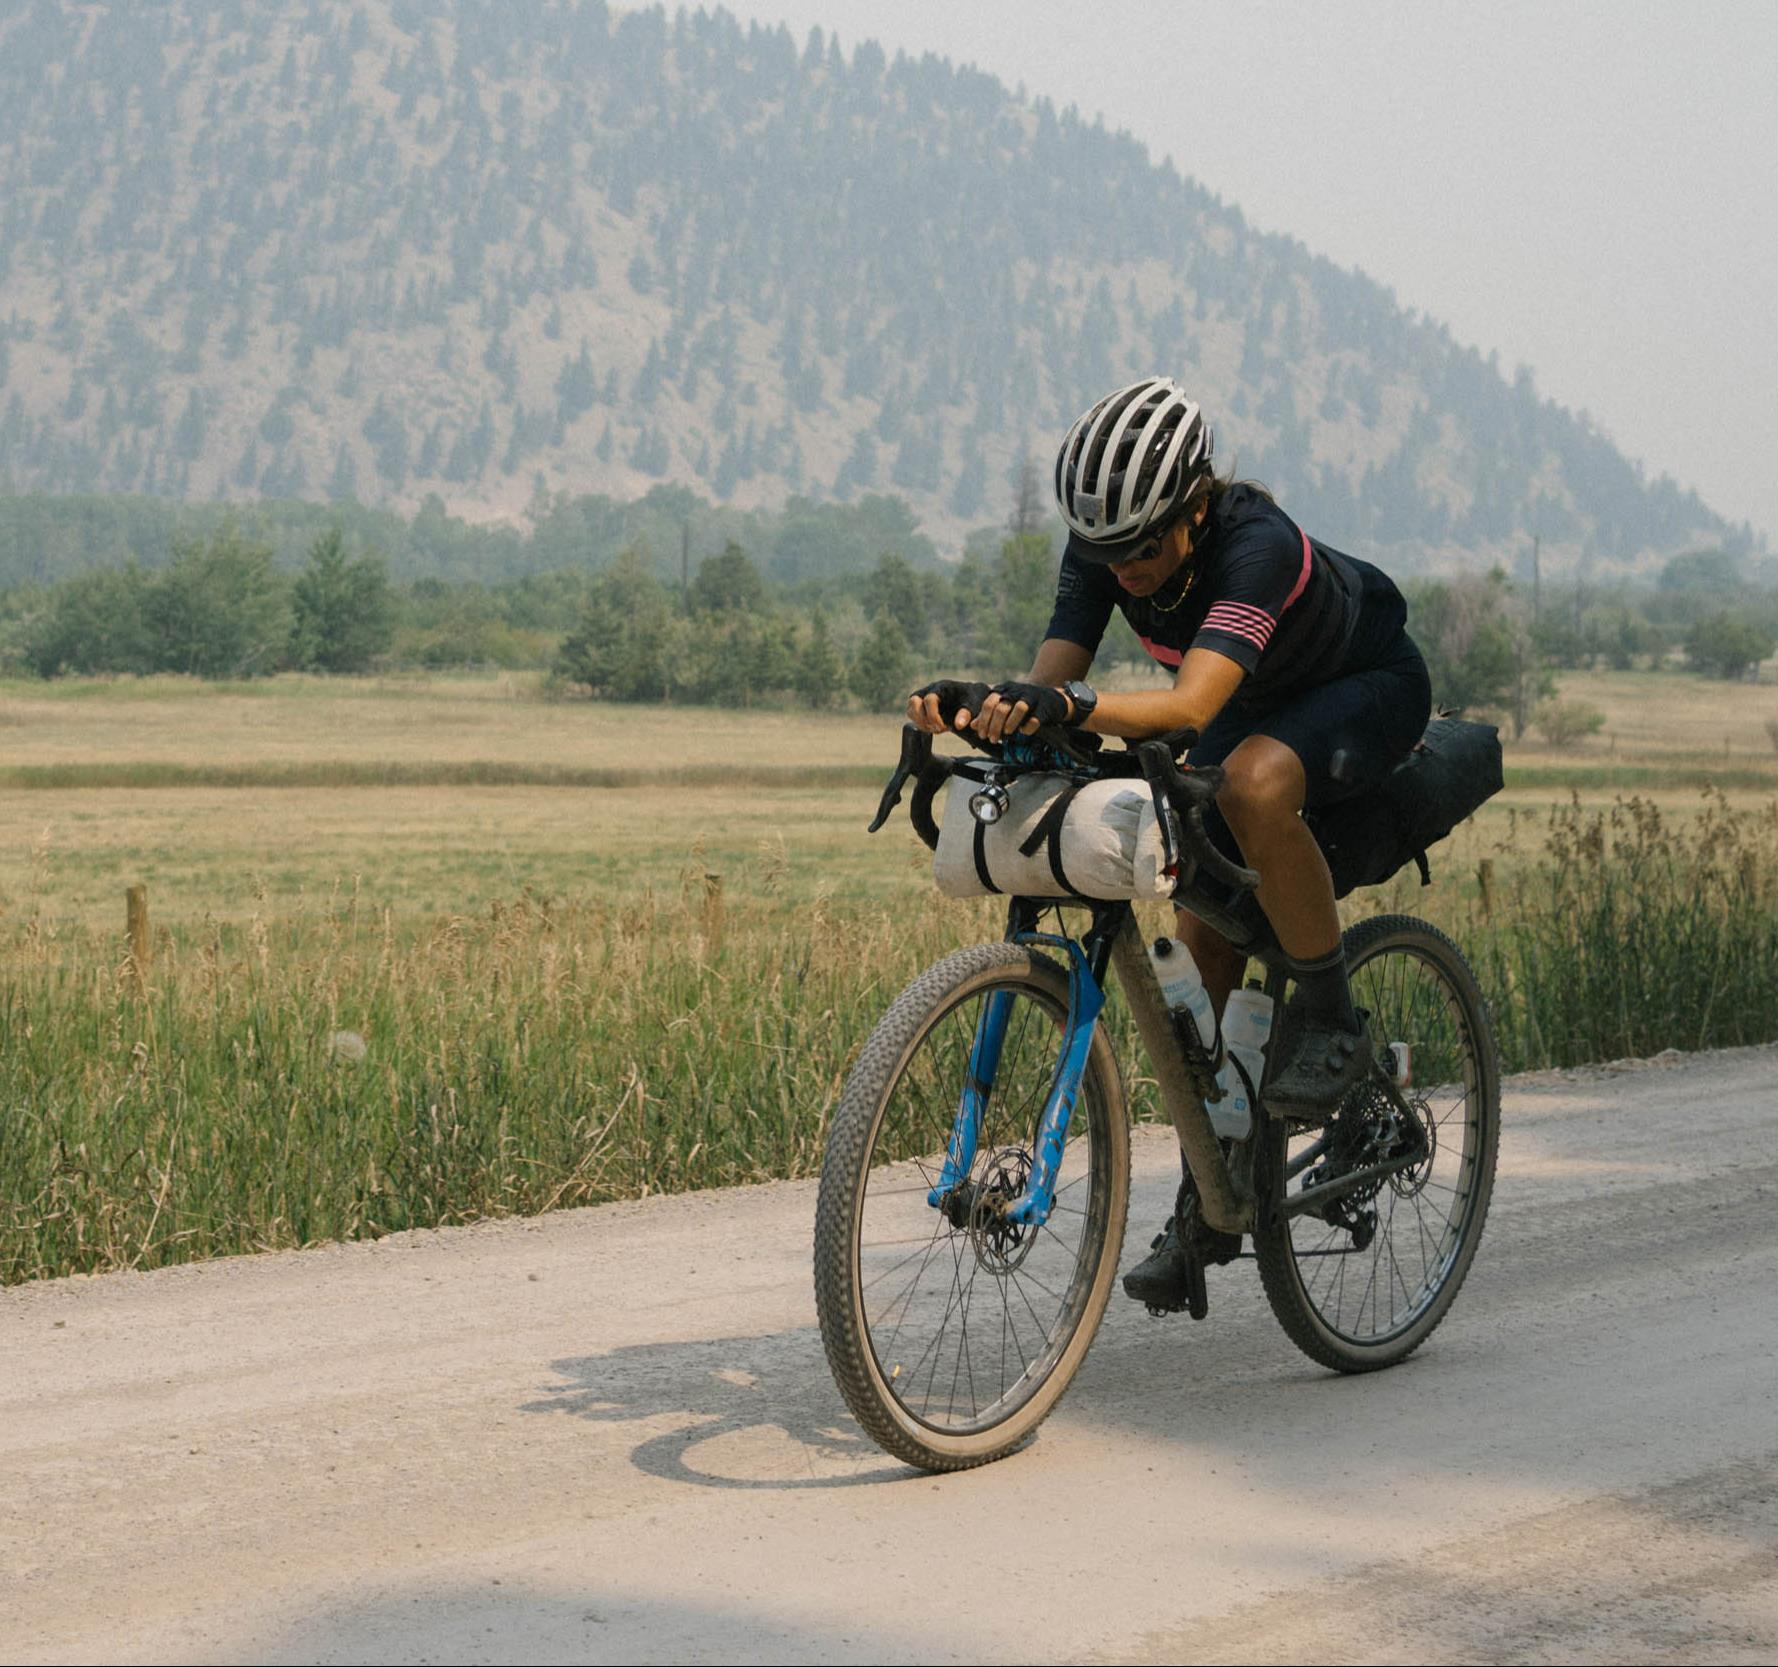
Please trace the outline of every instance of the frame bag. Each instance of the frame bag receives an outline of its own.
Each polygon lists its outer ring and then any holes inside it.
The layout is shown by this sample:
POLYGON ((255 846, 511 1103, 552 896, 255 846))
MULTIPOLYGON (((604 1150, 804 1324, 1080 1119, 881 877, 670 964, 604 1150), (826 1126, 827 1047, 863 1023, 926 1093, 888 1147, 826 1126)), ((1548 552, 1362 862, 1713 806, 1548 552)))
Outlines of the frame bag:
POLYGON ((1426 852, 1503 787, 1502 754, 1497 727, 1452 717, 1435 717, 1410 755, 1375 787, 1306 817, 1327 858, 1338 898, 1361 886, 1383 884, 1410 862, 1417 864, 1423 885, 1431 882, 1426 852))

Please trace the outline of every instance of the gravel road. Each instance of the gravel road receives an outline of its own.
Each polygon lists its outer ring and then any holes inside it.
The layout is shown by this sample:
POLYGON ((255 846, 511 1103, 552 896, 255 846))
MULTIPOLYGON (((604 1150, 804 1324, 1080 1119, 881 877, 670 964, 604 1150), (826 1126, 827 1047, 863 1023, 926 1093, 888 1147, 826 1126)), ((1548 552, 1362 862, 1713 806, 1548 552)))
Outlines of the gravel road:
MULTIPOLYGON (((1345 1381, 1311 1367, 1270 1319, 1251 1262, 1212 1272, 1210 1320, 1154 1320, 1119 1296, 1071 1395, 1026 1451, 987 1469, 935 1480, 887 1461, 847 1423, 821 1358, 807 1268, 814 1188, 798 1183, 666 1199, 336 1248, 0 1291, 0 1658, 10 1661, 1105 1660, 1773 1660, 1778 1640, 1778 1048, 1511 1080, 1495 1206, 1477 1265, 1449 1320, 1419 1356, 1389 1374, 1345 1381)), ((1128 1262, 1143 1251, 1172 1194, 1170 1134, 1139 1130, 1128 1262)))

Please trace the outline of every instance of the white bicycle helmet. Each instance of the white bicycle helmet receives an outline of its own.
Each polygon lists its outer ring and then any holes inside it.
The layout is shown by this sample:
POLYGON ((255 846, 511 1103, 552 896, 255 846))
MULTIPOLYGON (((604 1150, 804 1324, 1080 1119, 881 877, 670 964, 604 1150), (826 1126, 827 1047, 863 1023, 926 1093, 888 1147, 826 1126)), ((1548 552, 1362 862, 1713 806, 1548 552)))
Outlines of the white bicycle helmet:
POLYGON ((1055 490, 1061 513, 1073 536, 1070 547, 1084 559, 1108 563, 1124 559, 1150 534, 1164 530, 1210 485, 1213 436, 1198 406, 1172 378, 1150 377, 1126 386, 1095 403, 1070 429, 1057 456, 1055 490))

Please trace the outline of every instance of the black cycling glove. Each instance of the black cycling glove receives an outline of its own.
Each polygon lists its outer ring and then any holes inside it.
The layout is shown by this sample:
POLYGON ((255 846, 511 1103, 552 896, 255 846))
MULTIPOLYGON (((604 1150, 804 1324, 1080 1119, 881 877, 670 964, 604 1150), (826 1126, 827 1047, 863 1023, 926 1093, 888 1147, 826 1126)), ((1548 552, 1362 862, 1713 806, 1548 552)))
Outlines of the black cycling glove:
POLYGON ((1040 725, 1063 725, 1067 723, 1070 711, 1070 699, 1060 690, 1051 686, 1019 681, 1007 681, 995 686, 991 692, 1008 704, 1025 703, 1028 709, 1028 717, 1036 719, 1040 725))
POLYGON ((986 683, 946 679, 940 679, 913 691, 913 698, 920 699, 928 695, 937 696, 940 716, 946 724, 954 728, 960 711, 967 710, 972 720, 979 715, 990 689, 986 683))

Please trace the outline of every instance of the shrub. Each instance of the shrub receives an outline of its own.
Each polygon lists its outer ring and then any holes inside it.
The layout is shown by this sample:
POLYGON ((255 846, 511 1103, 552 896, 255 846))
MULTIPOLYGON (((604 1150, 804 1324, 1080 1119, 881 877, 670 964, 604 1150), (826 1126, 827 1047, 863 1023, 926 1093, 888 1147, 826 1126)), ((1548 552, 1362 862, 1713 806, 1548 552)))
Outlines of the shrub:
POLYGON ((1772 631, 1758 622, 1723 612, 1699 620, 1688 633, 1685 643, 1686 656, 1695 669, 1704 674, 1730 680, 1738 679, 1771 655, 1778 644, 1772 631))
POLYGON ((1557 699, 1545 702, 1536 709, 1533 724, 1552 747, 1563 749, 1575 746, 1600 731, 1605 722, 1605 714, 1583 702, 1557 699))
POLYGON ((893 619, 879 616, 860 648, 852 669, 851 688, 869 711, 891 711, 902 706, 914 682, 914 663, 904 634, 893 619))

